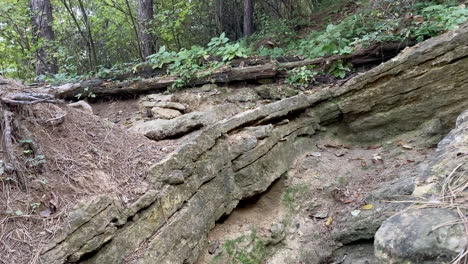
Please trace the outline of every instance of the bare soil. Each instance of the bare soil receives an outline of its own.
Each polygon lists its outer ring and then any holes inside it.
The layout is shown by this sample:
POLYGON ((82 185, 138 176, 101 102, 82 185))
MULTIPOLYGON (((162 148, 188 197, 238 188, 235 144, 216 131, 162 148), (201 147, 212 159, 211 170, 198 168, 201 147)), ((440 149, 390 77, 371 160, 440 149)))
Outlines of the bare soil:
MULTIPOLYGON (((15 117, 30 131, 34 138, 27 138, 16 130, 14 136, 15 152, 24 166, 20 166, 27 179, 27 190, 21 190, 12 177, 4 173, 0 177, 0 263, 40 263, 39 256, 42 246, 49 242, 62 227, 68 213, 79 200, 100 194, 112 194, 119 198, 124 205, 132 202, 147 191, 146 176, 150 167, 162 159, 179 145, 180 140, 152 141, 141 135, 129 133, 122 122, 112 122, 111 113, 119 113, 122 118, 136 114, 134 101, 105 102, 95 105, 95 111, 107 118, 102 118, 64 105, 40 104, 15 108, 15 117), (31 166, 31 160, 34 156, 19 140, 32 140, 39 146, 46 162, 41 166, 31 166), (66 114, 62 123, 52 124, 45 121, 66 114)), ((20 91, 25 88, 18 83, 7 80, 1 85, 2 91, 20 91)), ((0 152, 0 160, 6 161, 5 152, 0 152)))

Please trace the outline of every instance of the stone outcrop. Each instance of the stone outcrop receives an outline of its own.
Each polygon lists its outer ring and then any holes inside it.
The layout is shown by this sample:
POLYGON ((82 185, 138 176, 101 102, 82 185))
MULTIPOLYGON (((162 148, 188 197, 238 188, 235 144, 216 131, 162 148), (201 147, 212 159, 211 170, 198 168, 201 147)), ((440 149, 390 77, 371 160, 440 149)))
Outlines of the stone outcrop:
POLYGON ((468 239, 466 231, 459 214, 466 214, 466 210, 462 207, 456 210, 456 203, 465 203, 468 192, 465 188, 468 181, 468 111, 464 111, 457 119, 456 126, 439 144, 435 155, 428 167, 417 181, 417 186, 413 194, 417 197, 426 197, 433 201, 432 206, 437 208, 411 209, 391 217, 384 222, 375 235, 375 256, 383 263, 419 263, 423 264, 450 263, 458 255, 468 248, 468 239), (453 200, 453 205, 439 205, 443 200, 453 200), (461 190, 457 190, 456 186, 464 186, 461 190))
MULTIPOLYGON (((186 129, 185 134, 197 128, 202 128, 192 139, 151 169, 151 189, 132 205, 124 207, 117 198, 104 195, 79 204, 74 213, 70 215, 66 229, 40 255, 44 263, 167 263, 193 263, 206 244, 208 232, 220 217, 231 212, 241 200, 265 191, 272 182, 288 170, 295 158, 314 144, 311 136, 317 133, 322 125, 331 125, 337 127, 339 136, 350 135, 349 139, 363 141, 380 140, 407 132, 421 136, 422 140, 440 138, 454 122, 457 115, 468 106, 468 82, 466 75, 468 68, 468 24, 458 30, 420 44, 390 61, 352 79, 340 86, 321 89, 307 95, 299 95, 253 109, 222 120, 218 118, 186 129)), ((158 124, 145 131, 139 130, 151 138, 159 139, 176 121, 180 127, 189 124, 178 119, 195 117, 196 112, 165 121, 172 123, 158 124)), ((177 136, 179 132, 172 132, 172 136, 177 136)))
POLYGON ((468 175, 468 132, 468 110, 462 113, 457 119, 456 124, 456 128, 449 133, 438 145, 436 156, 432 161, 429 167, 421 175, 416 182, 416 188, 414 192, 414 196, 428 196, 441 194, 440 193, 443 187, 444 179, 450 175, 454 179, 458 178, 462 175, 468 175))
POLYGON ((450 224, 460 220, 459 214, 449 209, 439 208, 420 209, 410 210, 403 213, 394 215, 384 222, 376 234, 374 244, 376 256, 381 263, 436 264, 449 263, 468 246, 468 240, 464 228, 462 224, 450 224))
POLYGON ((468 24, 465 23, 460 29, 421 43, 405 50, 398 56, 354 78, 332 90, 333 97, 342 98, 336 101, 346 124, 341 133, 351 139, 360 141, 379 140, 385 137, 402 134, 411 131, 413 138, 423 137, 426 141, 436 145, 452 127, 457 116, 468 107, 468 79, 466 75, 468 71, 468 24))

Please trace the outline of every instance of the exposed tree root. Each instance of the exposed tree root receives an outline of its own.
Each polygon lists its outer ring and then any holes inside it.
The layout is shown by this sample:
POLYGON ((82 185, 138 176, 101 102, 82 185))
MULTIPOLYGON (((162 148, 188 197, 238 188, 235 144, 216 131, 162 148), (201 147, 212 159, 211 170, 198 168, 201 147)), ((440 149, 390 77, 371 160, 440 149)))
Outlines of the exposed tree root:
POLYGON ((12 129, 12 125, 14 117, 14 114, 10 111, 6 109, 2 111, 3 123, 2 129, 3 131, 3 151, 6 155, 7 159, 7 163, 5 165, 5 173, 11 176, 12 179, 23 189, 27 189, 26 179, 20 167, 21 167, 20 163, 16 155, 13 143, 12 129))

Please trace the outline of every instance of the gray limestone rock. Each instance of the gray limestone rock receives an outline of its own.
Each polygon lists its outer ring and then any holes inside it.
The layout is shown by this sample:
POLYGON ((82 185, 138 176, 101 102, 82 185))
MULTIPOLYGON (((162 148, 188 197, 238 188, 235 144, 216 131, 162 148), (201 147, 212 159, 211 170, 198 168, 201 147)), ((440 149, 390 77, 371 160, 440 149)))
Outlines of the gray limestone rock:
POLYGON ((172 109, 166 108, 157 107, 153 107, 151 110, 152 113, 155 118, 166 119, 173 119, 182 115, 180 111, 172 109))
POLYGON ((448 263, 451 261, 468 246, 468 239, 462 224, 447 224, 460 220, 459 215, 455 212, 449 209, 439 208, 427 208, 410 210, 393 216, 386 220, 377 232, 374 239, 375 254, 381 263, 422 264, 448 263))

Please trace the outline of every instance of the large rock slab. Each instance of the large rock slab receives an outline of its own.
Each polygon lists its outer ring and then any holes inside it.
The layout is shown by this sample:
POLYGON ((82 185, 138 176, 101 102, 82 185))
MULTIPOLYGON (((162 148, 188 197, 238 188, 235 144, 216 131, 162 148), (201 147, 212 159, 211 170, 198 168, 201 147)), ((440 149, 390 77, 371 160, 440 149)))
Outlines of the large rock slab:
POLYGON ((364 142, 372 140, 377 141, 404 133, 411 132, 410 138, 415 139, 421 138, 425 143, 436 145, 452 128, 458 115, 468 107, 468 44, 468 23, 464 23, 459 29, 421 43, 411 48, 405 50, 397 57, 349 80, 344 85, 336 87, 330 91, 334 97, 340 97, 336 102, 342 114, 344 123, 341 134, 353 140, 364 142))
POLYGON ((449 209, 439 208, 425 208, 427 209, 411 210, 401 214, 394 215, 384 222, 376 234, 374 242, 375 254, 381 263, 430 264, 436 264, 449 263, 468 246, 468 239, 462 224, 452 224, 460 219, 458 214, 449 209))

